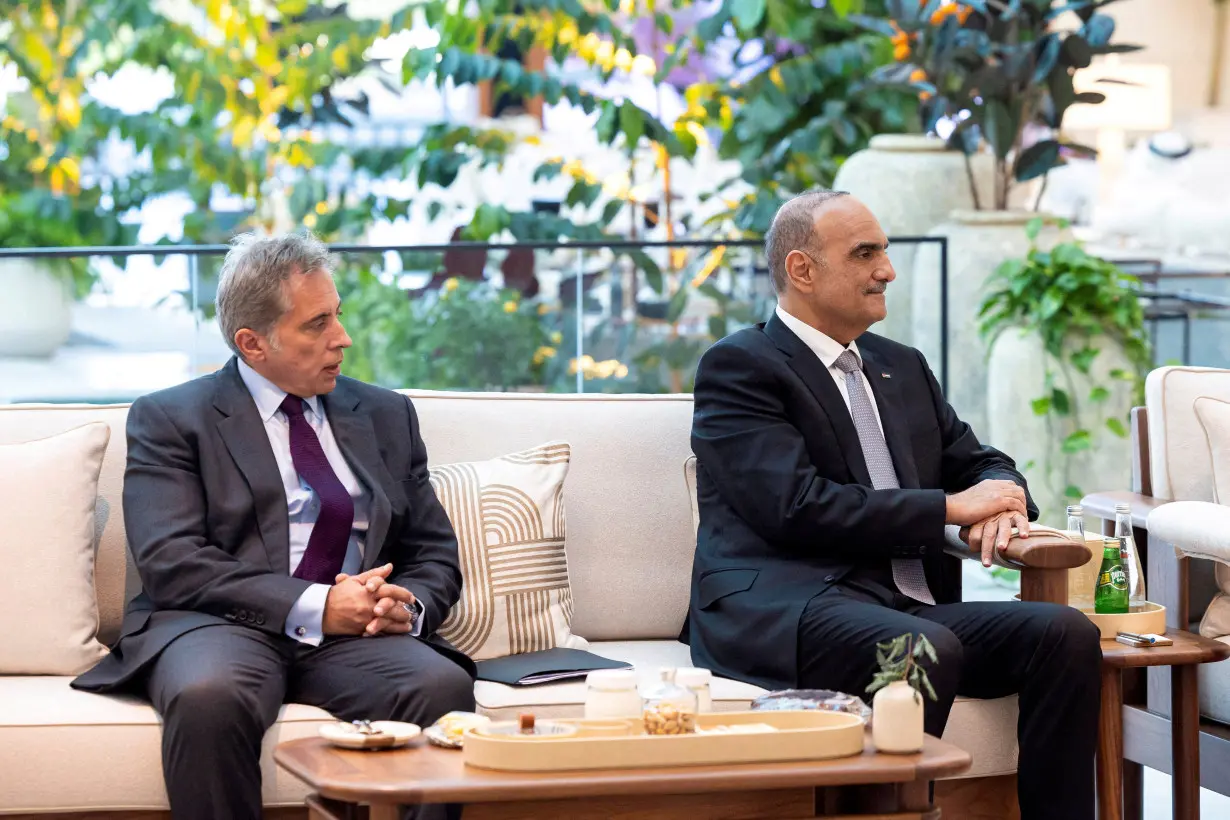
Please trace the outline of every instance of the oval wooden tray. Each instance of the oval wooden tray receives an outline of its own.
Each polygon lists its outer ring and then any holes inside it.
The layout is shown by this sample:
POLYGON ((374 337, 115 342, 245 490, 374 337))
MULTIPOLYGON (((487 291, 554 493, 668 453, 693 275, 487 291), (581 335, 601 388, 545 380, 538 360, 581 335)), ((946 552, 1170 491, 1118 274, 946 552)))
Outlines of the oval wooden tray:
POLYGON ((1164 634, 1166 630, 1166 610, 1164 606, 1150 602, 1145 602, 1145 607, 1142 611, 1117 614, 1097 614, 1091 609, 1081 607, 1080 611, 1099 627, 1102 640, 1113 640, 1120 631, 1139 634, 1148 633, 1164 634))
POLYGON ((706 765, 832 759, 860 754, 864 751, 865 729, 863 718, 854 715, 823 711, 749 711, 697 715, 698 729, 737 724, 767 724, 776 728, 774 732, 656 736, 644 735, 639 721, 631 721, 635 735, 589 735, 586 730, 612 723, 608 720, 571 720, 582 733, 565 737, 489 736, 471 730, 466 733, 463 750, 465 764, 479 768, 515 771, 550 771, 706 765))

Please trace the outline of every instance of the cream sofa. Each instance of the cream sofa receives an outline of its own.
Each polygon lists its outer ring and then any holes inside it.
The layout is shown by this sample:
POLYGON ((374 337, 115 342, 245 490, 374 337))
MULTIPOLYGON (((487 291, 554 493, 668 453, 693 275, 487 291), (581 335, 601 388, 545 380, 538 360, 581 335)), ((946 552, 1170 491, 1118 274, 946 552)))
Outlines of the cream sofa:
MULTIPOLYGON (((663 665, 690 665, 688 648, 676 640, 686 609, 694 541, 692 505, 685 481, 692 407, 690 396, 634 396, 435 393, 412 392, 433 464, 485 459, 561 438, 572 443, 573 458, 565 486, 569 567, 575 602, 573 631, 589 640, 594 653, 633 662, 644 677, 663 665)), ((136 699, 94 695, 70 690, 68 677, 0 677, 0 814, 165 809, 167 805, 161 774, 159 721, 153 709, 136 699)), ((100 536, 95 579, 102 641, 110 642, 117 634, 125 601, 136 592, 139 580, 127 557, 120 501, 125 457, 125 406, 0 406, 0 443, 14 443, 49 436, 95 420, 107 421, 113 431, 102 470, 97 513, 100 536)), ((989 701, 960 700, 954 707, 945 738, 972 752, 974 765, 967 778, 1016 772, 1016 697, 989 701)), ((263 758, 265 803, 271 807, 302 803, 306 788, 272 764, 271 750, 280 741, 312 735, 330 716, 316 708, 288 704, 266 738, 263 758)), ((584 684, 562 684, 519 689, 481 682, 475 688, 480 710, 502 716, 530 706, 543 715, 580 715, 584 684)), ((715 709, 741 709, 762 690, 741 683, 719 680, 714 683, 715 709)))

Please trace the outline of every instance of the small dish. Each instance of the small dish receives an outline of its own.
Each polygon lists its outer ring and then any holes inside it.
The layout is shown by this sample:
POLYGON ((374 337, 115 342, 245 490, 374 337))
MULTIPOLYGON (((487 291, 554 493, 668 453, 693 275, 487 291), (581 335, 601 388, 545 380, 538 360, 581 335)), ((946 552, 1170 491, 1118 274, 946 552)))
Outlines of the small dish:
POLYGON ((530 739, 543 738, 559 738, 577 735, 578 731, 576 726, 571 724, 552 721, 536 721, 529 731, 523 731, 521 721, 502 721, 492 723, 486 726, 474 728, 473 733, 489 736, 495 736, 530 739))
POLYGON ((439 747, 453 749, 461 749, 464 745, 464 735, 468 729, 485 726, 491 723, 489 718, 472 713, 456 712, 449 712, 438 721, 425 729, 423 733, 428 742, 439 747))
POLYGON ((357 721, 353 723, 337 722, 320 726, 319 735, 332 744, 341 748, 365 750, 400 748, 404 746, 422 733, 420 727, 414 724, 394 721, 357 721))

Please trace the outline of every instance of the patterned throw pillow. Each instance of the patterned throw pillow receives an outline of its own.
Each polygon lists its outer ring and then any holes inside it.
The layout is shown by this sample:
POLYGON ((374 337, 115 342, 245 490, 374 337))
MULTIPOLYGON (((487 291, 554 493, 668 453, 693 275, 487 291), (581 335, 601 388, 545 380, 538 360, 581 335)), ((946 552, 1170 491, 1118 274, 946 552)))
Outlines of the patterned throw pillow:
POLYGON ((552 441, 537 447, 486 461, 442 465, 430 469, 431 483, 457 533, 463 582, 460 600, 442 625, 440 634, 476 661, 560 647, 586 649, 589 643, 570 632, 573 605, 565 549, 565 519, 563 487, 570 459, 570 444, 552 441))

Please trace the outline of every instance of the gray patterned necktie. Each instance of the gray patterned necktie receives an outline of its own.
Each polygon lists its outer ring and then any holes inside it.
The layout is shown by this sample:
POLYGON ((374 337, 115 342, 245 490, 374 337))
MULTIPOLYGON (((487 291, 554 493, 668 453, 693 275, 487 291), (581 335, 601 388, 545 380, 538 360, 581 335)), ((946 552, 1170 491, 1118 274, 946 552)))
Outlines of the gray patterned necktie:
MULTIPOLYGON (((844 372, 851 415, 855 425, 873 487, 875 490, 900 488, 891 456, 880 428, 861 374, 860 362, 856 354, 847 348, 835 361, 835 365, 844 372)), ((904 595, 926 604, 934 605, 935 601, 927 585, 922 561, 918 559, 893 559, 891 563, 894 582, 904 595)))

